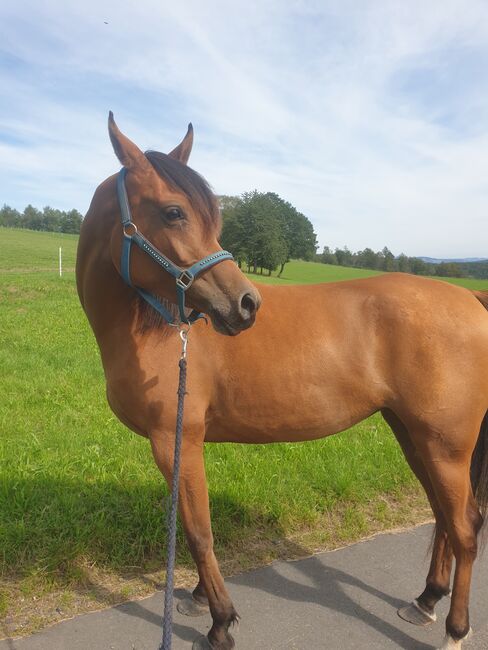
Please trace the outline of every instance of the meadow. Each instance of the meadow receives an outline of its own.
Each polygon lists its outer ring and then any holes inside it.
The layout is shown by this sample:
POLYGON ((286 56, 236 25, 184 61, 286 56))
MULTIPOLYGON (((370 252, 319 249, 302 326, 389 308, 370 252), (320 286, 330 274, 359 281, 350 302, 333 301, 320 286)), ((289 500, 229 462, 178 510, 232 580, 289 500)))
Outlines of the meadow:
MULTIPOLYGON (((74 276, 77 236, 0 229, 0 393, 0 557, 0 630, 5 635, 26 633, 74 613, 146 594, 161 586, 163 575, 167 490, 151 456, 148 442, 127 430, 111 412, 105 400, 103 375, 98 349, 77 299, 74 276), (63 248, 64 272, 61 278, 57 274, 58 246, 63 248)), ((207 445, 205 450, 216 550, 225 574, 235 573, 280 557, 297 557, 321 548, 333 548, 386 528, 413 524, 428 517, 427 505, 392 435, 379 414, 337 437, 314 442, 271 446, 207 445)), ((282 279, 253 276, 256 281, 283 283, 334 281, 375 274, 367 271, 293 261, 286 266, 282 279)), ((191 585, 196 578, 180 530, 177 584, 191 585)), ((466 282, 470 285, 483 286, 482 282, 466 282)))

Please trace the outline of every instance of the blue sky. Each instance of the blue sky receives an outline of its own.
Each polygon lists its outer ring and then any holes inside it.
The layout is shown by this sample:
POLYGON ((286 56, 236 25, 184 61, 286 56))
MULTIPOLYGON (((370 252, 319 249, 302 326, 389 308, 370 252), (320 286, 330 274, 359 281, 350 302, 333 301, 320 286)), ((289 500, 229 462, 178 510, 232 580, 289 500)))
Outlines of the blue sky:
POLYGON ((488 2, 442 0, 308 1, 141 1, 137 3, 3 0, 0 8, 0 202, 23 209, 27 203, 86 211, 96 185, 119 168, 105 131, 108 111, 113 109, 119 127, 143 149, 171 150, 180 140, 190 120, 195 126, 195 144, 190 164, 208 179, 218 193, 237 194, 254 189, 276 192, 312 219, 321 245, 381 248, 387 244, 393 252, 441 257, 488 256, 488 2))

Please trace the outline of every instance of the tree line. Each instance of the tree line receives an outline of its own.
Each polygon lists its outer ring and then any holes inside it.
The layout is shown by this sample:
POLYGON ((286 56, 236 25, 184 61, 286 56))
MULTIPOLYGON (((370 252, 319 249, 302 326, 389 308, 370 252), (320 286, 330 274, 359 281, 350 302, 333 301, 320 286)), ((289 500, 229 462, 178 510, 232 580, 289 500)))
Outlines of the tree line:
MULTIPOLYGON (((445 262, 436 264, 402 254, 395 256, 386 246, 380 251, 375 252, 370 248, 354 252, 345 247, 332 249, 326 245, 321 253, 317 253, 317 238, 310 220, 289 203, 274 193, 253 191, 237 196, 220 196, 219 201, 223 219, 221 242, 223 248, 231 251, 240 267, 246 266, 248 271, 255 273, 267 271, 269 276, 273 270, 279 269, 278 276, 282 273, 287 262, 291 259, 315 260, 322 263, 390 272, 395 271, 442 277, 473 277, 488 280, 488 261, 474 262, 445 262)), ((5 204, 0 210, 0 226, 6 227, 79 234, 83 216, 75 209, 63 211, 47 206, 40 210, 30 204, 21 212, 5 204)))
POLYGON ((239 196, 220 196, 219 198, 223 221, 222 233, 220 242, 223 248, 232 252, 239 266, 246 265, 248 271, 262 274, 265 269, 270 276, 272 271, 279 269, 278 276, 282 273, 286 263, 292 259, 314 260, 317 248, 317 238, 310 220, 288 202, 271 192, 262 193, 255 190, 239 196))
POLYGON ((75 208, 66 212, 46 206, 41 211, 30 204, 21 212, 5 204, 0 210, 0 226, 15 228, 22 228, 35 230, 79 234, 83 217, 75 208))
POLYGON ((416 257, 409 257, 402 253, 396 257, 386 246, 380 251, 376 252, 369 248, 355 252, 350 251, 347 247, 336 248, 333 252, 329 246, 324 246, 322 253, 316 255, 316 261, 328 264, 362 268, 388 272, 397 271, 421 275, 445 277, 465 277, 488 278, 488 262, 452 262, 430 263, 416 257))

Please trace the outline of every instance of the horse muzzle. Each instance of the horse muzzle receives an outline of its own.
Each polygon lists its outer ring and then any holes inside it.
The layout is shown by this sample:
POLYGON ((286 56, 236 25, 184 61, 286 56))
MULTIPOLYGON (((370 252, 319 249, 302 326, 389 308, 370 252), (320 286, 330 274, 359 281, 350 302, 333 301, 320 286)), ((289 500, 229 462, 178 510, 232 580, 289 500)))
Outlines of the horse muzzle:
POLYGON ((257 312, 261 303, 261 298, 255 287, 251 287, 245 291, 230 309, 222 309, 222 307, 214 305, 208 307, 206 311, 210 317, 213 327, 218 333, 230 336, 234 336, 251 327, 255 321, 257 312))

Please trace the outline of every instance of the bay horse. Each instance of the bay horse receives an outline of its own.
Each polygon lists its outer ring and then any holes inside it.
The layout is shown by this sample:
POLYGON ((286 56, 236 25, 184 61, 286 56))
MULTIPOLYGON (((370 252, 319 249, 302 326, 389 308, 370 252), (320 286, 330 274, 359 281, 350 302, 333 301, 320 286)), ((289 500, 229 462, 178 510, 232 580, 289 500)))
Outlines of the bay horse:
MULTIPOLYGON (((488 292, 475 292, 444 282, 397 273, 351 281, 301 286, 254 286, 231 260, 226 258, 198 275, 186 292, 187 306, 209 316, 212 327, 199 320, 192 328, 179 490, 181 520, 200 577, 191 599, 181 602, 178 609, 192 616, 209 608, 213 623, 208 636, 195 640, 194 649, 230 650, 235 644, 228 628, 239 618, 224 584, 214 552, 203 453, 204 442, 269 443, 318 439, 344 430, 380 410, 399 442, 410 466, 425 490, 436 521, 432 560, 423 592, 399 614, 415 624, 432 623, 436 603, 450 592, 451 563, 456 560, 451 601, 442 648, 459 648, 470 631, 468 605, 472 568, 477 552, 477 539, 488 504, 488 292)), ((76 268, 78 294, 100 348, 109 405, 126 427, 149 439, 156 464, 170 485, 172 475, 177 376, 180 341, 177 330, 166 323, 141 296, 140 290, 155 297, 170 310, 178 299, 174 278, 141 248, 135 246, 128 263, 132 287, 122 278, 121 260, 124 238, 138 231, 172 263, 183 269, 221 250, 218 241, 221 223, 217 201, 205 180, 187 165, 194 137, 191 124, 182 142, 168 154, 143 152, 118 129, 110 113, 108 130, 116 154, 125 171, 125 186, 133 222, 129 234, 122 224, 116 174, 98 186, 81 229, 76 268)))

